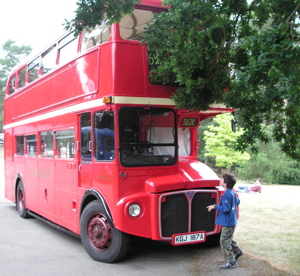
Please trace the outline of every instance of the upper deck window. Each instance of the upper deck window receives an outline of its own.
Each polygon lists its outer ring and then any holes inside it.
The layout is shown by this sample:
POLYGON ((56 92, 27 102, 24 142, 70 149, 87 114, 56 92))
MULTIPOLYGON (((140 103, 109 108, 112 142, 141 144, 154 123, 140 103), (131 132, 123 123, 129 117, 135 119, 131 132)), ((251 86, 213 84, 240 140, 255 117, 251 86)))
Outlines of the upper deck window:
POLYGON ((26 76, 26 74, 27 68, 25 67, 19 71, 18 82, 18 88, 21 88, 25 86, 26 76))
POLYGON ((42 54, 42 61, 41 65, 42 69, 42 74, 45 74, 50 71, 55 67, 56 63, 56 57, 57 53, 56 49, 56 45, 53 45, 42 54))
POLYGON ((28 67, 29 77, 29 82, 31 82, 36 79, 37 79, 38 75, 39 65, 39 58, 36 58, 35 60, 30 63, 29 63, 28 67))
POLYGON ((61 65, 69 61, 75 57, 76 57, 78 46, 78 37, 74 37, 74 35, 75 34, 71 33, 69 34, 59 41, 59 64, 61 65))
POLYGON ((16 74, 14 74, 11 78, 9 82, 9 94, 11 94, 15 92, 16 84, 16 74))
POLYGON ((131 15, 125 15, 121 20, 119 24, 120 26, 120 34, 123 39, 136 40, 141 40, 142 38, 142 34, 144 30, 147 26, 147 24, 152 22, 154 17, 154 12, 152 11, 143 10, 135 9, 132 13, 131 15))
POLYGON ((82 40, 81 51, 84 51, 94 46, 98 45, 107 41, 110 37, 110 26, 108 25, 106 20, 103 20, 103 22, 101 25, 97 25, 94 29, 92 28, 86 27, 83 32, 83 36, 82 40))

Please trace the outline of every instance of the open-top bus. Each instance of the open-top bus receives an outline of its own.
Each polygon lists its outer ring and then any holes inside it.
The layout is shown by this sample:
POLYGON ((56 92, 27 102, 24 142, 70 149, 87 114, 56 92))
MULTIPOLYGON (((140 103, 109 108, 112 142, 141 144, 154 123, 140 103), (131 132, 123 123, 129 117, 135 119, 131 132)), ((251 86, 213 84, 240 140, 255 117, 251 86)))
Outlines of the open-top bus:
POLYGON ((119 23, 108 26, 104 24, 92 30, 88 28, 76 38, 71 32, 63 36, 37 55, 14 68, 8 79, 4 105, 5 159, 5 197, 14 202, 21 217, 35 216, 55 225, 80 237, 87 252, 95 261, 114 262, 123 257, 129 249, 131 235, 162 241, 168 241, 175 245, 203 242, 209 237, 218 237, 221 228, 215 224, 215 211, 208 212, 206 206, 219 203, 223 191, 218 188, 219 178, 210 168, 198 161, 198 149, 199 145, 197 131, 201 121, 212 116, 234 110, 214 106, 205 112, 176 109, 170 97, 177 87, 163 85, 157 80, 149 79, 150 70, 155 58, 140 42, 143 29, 153 18, 154 13, 165 11, 160 0, 144 0, 136 7, 131 16, 127 15, 119 23))

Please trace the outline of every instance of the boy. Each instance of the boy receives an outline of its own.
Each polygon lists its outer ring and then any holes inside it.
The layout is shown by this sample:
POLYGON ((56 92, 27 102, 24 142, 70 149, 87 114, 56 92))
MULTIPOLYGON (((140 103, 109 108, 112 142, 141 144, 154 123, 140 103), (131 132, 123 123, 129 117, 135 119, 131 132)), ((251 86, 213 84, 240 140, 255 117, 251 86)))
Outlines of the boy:
POLYGON ((240 203, 240 201, 237 197, 234 191, 232 190, 236 182, 235 177, 229 174, 224 174, 220 181, 220 186, 224 187, 225 191, 221 199, 220 205, 212 205, 206 206, 209 212, 213 209, 217 210, 218 212, 216 219, 216 224, 222 226, 221 234, 220 239, 220 245, 223 252, 226 264, 221 267, 223 269, 235 268, 237 265, 237 259, 244 254, 243 253, 242 250, 238 247, 236 242, 233 240, 233 236, 237 222, 237 207, 240 203))

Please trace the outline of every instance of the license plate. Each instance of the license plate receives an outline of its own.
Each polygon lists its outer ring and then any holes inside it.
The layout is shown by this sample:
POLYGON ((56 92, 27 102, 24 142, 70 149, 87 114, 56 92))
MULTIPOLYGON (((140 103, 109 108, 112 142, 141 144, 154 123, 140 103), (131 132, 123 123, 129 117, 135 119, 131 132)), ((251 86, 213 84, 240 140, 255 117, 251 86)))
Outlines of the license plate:
POLYGON ((206 239, 205 232, 196 232, 198 233, 186 234, 176 234, 172 236, 172 244, 175 245, 180 245, 193 243, 204 242, 206 239))

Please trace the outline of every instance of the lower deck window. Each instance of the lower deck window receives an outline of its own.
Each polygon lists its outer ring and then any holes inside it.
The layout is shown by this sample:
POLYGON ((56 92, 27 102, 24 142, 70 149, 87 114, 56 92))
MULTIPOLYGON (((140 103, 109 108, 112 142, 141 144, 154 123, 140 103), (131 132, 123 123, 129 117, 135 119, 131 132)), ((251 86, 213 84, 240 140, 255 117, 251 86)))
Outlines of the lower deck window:
POLYGON ((36 157, 37 155, 37 144, 36 135, 29 135, 27 136, 26 137, 26 151, 28 156, 31 157, 36 157))
POLYGON ((40 136, 41 150, 41 156, 44 157, 52 157, 54 156, 53 147, 53 135, 51 131, 47 131, 45 132, 41 132, 40 136))
POLYGON ((56 131, 55 133, 55 137, 57 153, 57 157, 60 158, 74 158, 75 154, 75 149, 74 145, 75 141, 74 131, 73 129, 69 129, 69 130, 56 131))
POLYGON ((17 156, 24 156, 24 136, 17 136, 16 139, 16 152, 17 156))

